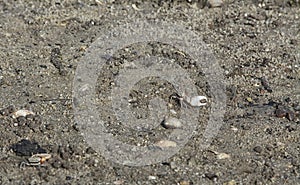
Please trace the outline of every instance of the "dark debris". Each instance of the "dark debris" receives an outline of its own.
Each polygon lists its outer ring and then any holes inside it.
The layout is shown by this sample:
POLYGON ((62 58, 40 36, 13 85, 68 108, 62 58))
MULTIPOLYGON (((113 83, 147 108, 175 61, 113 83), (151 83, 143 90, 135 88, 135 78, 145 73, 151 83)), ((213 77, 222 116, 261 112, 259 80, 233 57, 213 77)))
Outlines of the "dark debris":
POLYGON ((278 106, 276 110, 275 111, 275 116, 279 118, 286 118, 290 121, 293 121, 295 117, 295 113, 291 110, 289 110, 289 109, 282 106, 278 106))
POLYGON ((32 156, 33 154, 42 153, 47 153, 45 149, 41 148, 39 144, 36 142, 31 141, 26 139, 23 139, 17 143, 12 145, 10 148, 19 156, 32 156))
POLYGON ((62 63, 62 57, 61 53, 60 48, 53 48, 51 52, 51 56, 50 61, 54 66, 54 67, 58 69, 60 75, 64 75, 62 76, 66 75, 66 72, 62 63))

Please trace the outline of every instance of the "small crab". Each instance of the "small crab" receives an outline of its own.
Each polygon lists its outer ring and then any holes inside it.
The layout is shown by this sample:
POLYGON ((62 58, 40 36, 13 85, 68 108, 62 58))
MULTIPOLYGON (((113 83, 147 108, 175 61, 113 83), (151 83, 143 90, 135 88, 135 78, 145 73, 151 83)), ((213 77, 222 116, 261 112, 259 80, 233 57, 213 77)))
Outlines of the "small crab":
POLYGON ((21 168, 25 166, 25 165, 28 166, 40 166, 47 160, 51 158, 51 154, 43 153, 39 153, 41 154, 35 154, 33 155, 29 158, 28 159, 26 162, 24 160, 20 165, 21 168))
POLYGON ((205 96, 198 96, 200 95, 196 96, 190 97, 185 94, 187 93, 183 93, 182 96, 181 96, 176 93, 170 96, 171 99, 175 99, 179 100, 181 107, 198 107, 206 105, 208 100, 207 99, 205 96))

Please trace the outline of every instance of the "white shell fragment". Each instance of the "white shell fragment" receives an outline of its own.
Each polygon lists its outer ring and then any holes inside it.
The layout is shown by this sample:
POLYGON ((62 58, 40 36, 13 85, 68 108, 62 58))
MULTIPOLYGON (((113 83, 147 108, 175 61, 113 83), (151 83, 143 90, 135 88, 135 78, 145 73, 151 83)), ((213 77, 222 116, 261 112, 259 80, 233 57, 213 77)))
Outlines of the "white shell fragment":
POLYGON ((174 109, 170 109, 170 113, 174 115, 177 115, 177 113, 174 109))
POLYGON ((231 130, 235 132, 238 131, 238 128, 233 126, 231 126, 231 130))
POLYGON ((161 148, 176 147, 177 145, 177 143, 173 141, 167 140, 161 140, 159 141, 153 145, 160 147, 161 148))
POLYGON ((157 178, 154 176, 148 176, 148 179, 151 180, 155 180, 157 178))
POLYGON ((168 117, 170 118, 165 118, 163 122, 162 121, 162 126, 167 129, 174 129, 181 128, 182 126, 182 124, 180 120, 176 118, 172 117, 168 117))
POLYGON ((218 154, 217 155, 217 159, 226 159, 230 158, 230 155, 225 153, 220 153, 218 154))
POLYGON ((207 98, 204 96, 195 96, 190 98, 190 102, 189 102, 191 106, 197 107, 206 105, 207 103, 207 98))
POLYGON ((218 157, 216 158, 221 160, 222 159, 227 159, 232 157, 228 154, 224 153, 220 153, 216 151, 210 151, 212 152, 218 157))
POLYGON ((12 116, 13 118, 17 118, 22 116, 25 117, 28 115, 33 115, 35 114, 31 111, 27 110, 20 109, 22 110, 19 110, 13 113, 12 116))

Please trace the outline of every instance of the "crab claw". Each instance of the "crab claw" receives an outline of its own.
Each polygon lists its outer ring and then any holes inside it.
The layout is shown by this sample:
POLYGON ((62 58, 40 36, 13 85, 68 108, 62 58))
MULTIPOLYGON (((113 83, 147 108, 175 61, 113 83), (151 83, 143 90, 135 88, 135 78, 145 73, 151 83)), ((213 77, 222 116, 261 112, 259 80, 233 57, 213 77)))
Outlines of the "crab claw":
POLYGON ((195 97, 191 97, 190 102, 191 106, 197 107, 206 105, 207 103, 207 98, 204 96, 193 96, 195 97))

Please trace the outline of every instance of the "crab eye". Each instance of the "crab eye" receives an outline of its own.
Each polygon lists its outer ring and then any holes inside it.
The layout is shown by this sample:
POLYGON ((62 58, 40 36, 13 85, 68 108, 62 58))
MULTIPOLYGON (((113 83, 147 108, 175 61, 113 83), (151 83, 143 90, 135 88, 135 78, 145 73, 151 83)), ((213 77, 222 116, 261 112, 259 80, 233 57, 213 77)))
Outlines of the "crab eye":
POLYGON ((40 160, 40 163, 43 164, 47 159, 44 157, 43 156, 40 160))
POLYGON ((207 98, 204 96, 194 96, 193 98, 192 96, 190 103, 192 106, 197 106, 195 107, 206 105, 207 101, 207 98))
POLYGON ((199 102, 203 104, 206 103, 207 103, 207 99, 200 99, 199 102))

